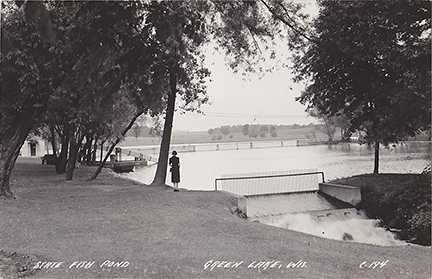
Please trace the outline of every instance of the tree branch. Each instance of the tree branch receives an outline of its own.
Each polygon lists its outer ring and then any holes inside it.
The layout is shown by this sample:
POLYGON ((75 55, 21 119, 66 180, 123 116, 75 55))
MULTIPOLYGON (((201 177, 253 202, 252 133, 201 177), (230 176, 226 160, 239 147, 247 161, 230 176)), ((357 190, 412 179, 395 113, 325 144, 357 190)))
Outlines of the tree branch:
POLYGON ((248 26, 246 26, 249 31, 256 46, 260 53, 262 54, 262 52, 258 44, 258 43, 255 38, 254 35, 251 30, 248 26))
MULTIPOLYGON (((273 15, 274 17, 278 19, 283 23, 289 27, 296 33, 309 41, 311 41, 311 39, 306 35, 302 32, 298 30, 297 29, 296 27, 291 24, 286 20, 275 12, 264 0, 261 0, 261 1, 265 6, 273 15)), ((282 7, 284 8, 283 5, 282 7)))
POLYGON ((144 112, 144 110, 142 109, 138 111, 129 123, 129 125, 125 128, 121 134, 121 136, 116 139, 116 140, 110 147, 106 154, 104 159, 100 164, 95 172, 92 177, 87 180, 92 180, 96 179, 99 174, 104 166, 107 160, 114 149, 115 147, 132 127, 135 122, 139 116, 141 116, 144 112))

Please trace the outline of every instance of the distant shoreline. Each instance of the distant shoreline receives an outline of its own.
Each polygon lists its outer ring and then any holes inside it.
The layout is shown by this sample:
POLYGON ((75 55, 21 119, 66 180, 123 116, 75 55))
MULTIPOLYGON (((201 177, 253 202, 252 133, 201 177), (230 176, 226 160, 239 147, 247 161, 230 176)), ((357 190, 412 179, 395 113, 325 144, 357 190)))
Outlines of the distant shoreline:
MULTIPOLYGON (((228 144, 258 142, 283 142, 285 146, 285 144, 290 141, 292 146, 296 145, 296 142, 299 141, 301 146, 320 145, 326 145, 330 144, 334 145, 338 144, 351 143, 359 143, 355 140, 346 140, 336 139, 330 142, 329 143, 328 138, 318 138, 314 140, 310 140, 306 138, 301 139, 299 138, 262 138, 252 139, 244 137, 245 138, 226 138, 219 141, 212 141, 208 138, 204 138, 198 139, 195 137, 173 137, 171 141, 171 145, 176 145, 211 144, 215 145, 218 144, 228 144)), ((125 138, 119 145, 121 147, 156 147, 160 146, 160 138, 152 137, 140 137, 137 139, 134 137, 130 136, 125 138)), ((423 140, 412 139, 408 140, 402 141, 400 143, 431 143, 427 140, 423 140)))

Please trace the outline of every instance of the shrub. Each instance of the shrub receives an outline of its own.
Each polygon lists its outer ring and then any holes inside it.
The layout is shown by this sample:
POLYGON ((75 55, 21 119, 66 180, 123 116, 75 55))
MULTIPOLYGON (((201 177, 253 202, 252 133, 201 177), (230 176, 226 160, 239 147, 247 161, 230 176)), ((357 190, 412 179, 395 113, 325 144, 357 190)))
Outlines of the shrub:
POLYGON ((392 174, 364 175, 338 180, 336 183, 361 187, 362 201, 359 206, 363 209, 370 218, 381 219, 381 225, 396 229, 398 238, 413 243, 423 245, 431 245, 431 175, 429 171, 424 173, 416 175, 412 174, 392 174))

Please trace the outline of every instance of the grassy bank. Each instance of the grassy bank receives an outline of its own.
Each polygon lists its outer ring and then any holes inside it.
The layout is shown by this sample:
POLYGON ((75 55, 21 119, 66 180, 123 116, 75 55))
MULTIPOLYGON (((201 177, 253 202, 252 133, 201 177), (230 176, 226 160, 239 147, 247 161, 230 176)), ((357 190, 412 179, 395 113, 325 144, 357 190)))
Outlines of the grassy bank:
POLYGON ((413 245, 385 247, 326 239, 244 220, 233 213, 235 200, 232 196, 219 192, 188 191, 184 189, 177 193, 170 187, 151 187, 117 177, 105 169, 95 182, 86 181, 94 171, 94 167, 80 167, 76 170, 73 181, 65 181, 64 176, 55 174, 53 166, 41 165, 39 160, 20 158, 12 174, 10 187, 18 199, 12 200, 0 200, 1 215, 0 220, 0 270, 2 278, 17 278, 24 275, 33 278, 430 278, 430 247, 413 245))
POLYGON ((364 210, 370 218, 380 219, 383 226, 389 227, 395 231, 399 239, 405 240, 409 242, 424 245, 431 245, 431 172, 420 174, 392 174, 362 175, 338 180, 333 182, 347 185, 356 186, 361 188, 362 202, 359 206, 364 210))

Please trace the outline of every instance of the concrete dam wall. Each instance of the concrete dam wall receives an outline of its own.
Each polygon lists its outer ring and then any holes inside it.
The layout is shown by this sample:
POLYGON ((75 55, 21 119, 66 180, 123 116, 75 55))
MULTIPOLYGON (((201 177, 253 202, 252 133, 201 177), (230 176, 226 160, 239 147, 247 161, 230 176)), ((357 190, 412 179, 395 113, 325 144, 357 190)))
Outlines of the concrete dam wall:
POLYGON ((224 183, 228 181, 227 185, 215 183, 216 190, 222 190, 236 196, 238 210, 251 221, 307 233, 322 237, 345 241, 351 241, 381 245, 404 245, 405 243, 395 239, 392 233, 378 226, 379 220, 368 219, 365 213, 355 208, 361 201, 361 190, 357 187, 324 183, 324 175, 320 172, 306 172, 297 174, 292 173, 282 174, 276 174, 274 178, 276 183, 271 183, 272 175, 256 176, 250 176, 244 175, 237 177, 233 175, 218 181, 224 183), (253 190, 246 188, 249 182, 253 190), (246 193, 254 192, 255 194, 242 194, 242 191, 246 193), (225 186, 232 191, 226 191, 225 186), (321 176, 323 181, 318 182, 321 176), (265 193, 266 188, 270 193, 265 193), (238 188, 234 187, 237 183, 238 188))

